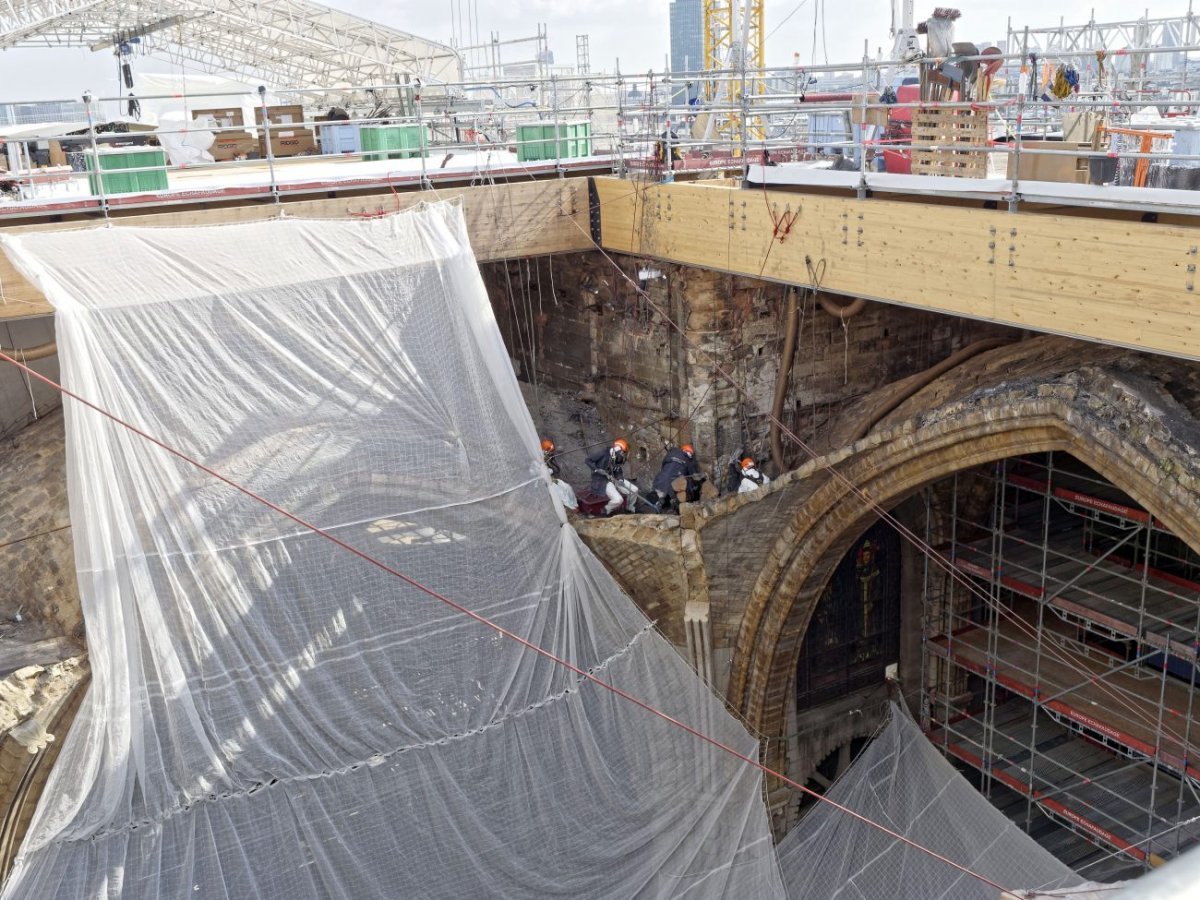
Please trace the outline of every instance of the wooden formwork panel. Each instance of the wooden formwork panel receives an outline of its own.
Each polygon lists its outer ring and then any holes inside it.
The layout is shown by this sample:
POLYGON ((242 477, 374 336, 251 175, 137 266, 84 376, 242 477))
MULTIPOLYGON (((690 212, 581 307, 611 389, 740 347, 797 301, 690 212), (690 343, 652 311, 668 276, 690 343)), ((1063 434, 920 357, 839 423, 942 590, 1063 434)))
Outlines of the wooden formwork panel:
POLYGON ((833 292, 1183 357, 1200 360, 1200 304, 1197 300, 1196 272, 1200 227, 969 208, 911 202, 849 198, 757 189, 699 188, 685 183, 651 185, 615 178, 597 178, 603 248, 798 285, 811 283, 805 256, 816 266, 825 263, 822 286, 833 292), (775 237, 776 225, 787 216, 792 222, 782 243, 775 237))

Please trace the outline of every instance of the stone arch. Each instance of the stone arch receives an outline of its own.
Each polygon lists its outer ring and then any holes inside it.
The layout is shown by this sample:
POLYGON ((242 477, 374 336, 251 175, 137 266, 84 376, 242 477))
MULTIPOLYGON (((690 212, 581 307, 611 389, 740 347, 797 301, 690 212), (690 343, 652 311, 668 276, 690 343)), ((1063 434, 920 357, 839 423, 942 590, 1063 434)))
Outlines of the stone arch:
MULTIPOLYGON (((892 508, 924 486, 968 468, 1020 454, 1058 450, 1072 453, 1145 507, 1192 547, 1200 550, 1200 429, 1190 413, 1139 377, 1093 367, 1052 383, 1030 381, 1007 385, 948 404, 901 425, 873 433, 846 450, 824 459, 883 510, 892 508)), ((814 487, 803 494, 754 582, 734 645, 727 698, 753 729, 764 735, 782 734, 802 637, 816 603, 840 559, 878 514, 822 466, 811 462, 793 475, 814 482, 814 487)), ((767 765, 783 766, 782 745, 767 743, 767 765)))

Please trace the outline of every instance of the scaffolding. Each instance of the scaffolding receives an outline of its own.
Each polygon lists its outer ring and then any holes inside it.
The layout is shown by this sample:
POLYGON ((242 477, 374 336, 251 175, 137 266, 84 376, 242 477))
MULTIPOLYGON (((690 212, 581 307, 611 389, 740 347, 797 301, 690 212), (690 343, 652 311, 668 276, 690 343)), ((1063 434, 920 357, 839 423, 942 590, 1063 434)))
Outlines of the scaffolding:
MULTIPOLYGON (((383 63, 364 53, 336 81, 319 79, 313 66, 329 64, 337 33, 290 35, 306 18, 263 24, 273 37, 280 28, 290 36, 258 40, 260 46, 310 47, 307 76, 267 75, 231 61, 216 68, 262 75, 263 88, 142 92, 136 98, 148 117, 173 116, 158 123, 157 135, 180 145, 196 135, 195 115, 231 102, 243 108, 244 123, 204 124, 215 139, 211 155, 122 171, 166 177, 172 200, 155 191, 111 191, 112 177, 92 177, 83 156, 153 139, 95 125, 127 116, 128 93, 57 103, 81 122, 64 149, 59 123, 1 134, 8 153, 7 177, 0 181, 0 214, 37 216, 66 211, 108 214, 112 207, 225 201, 232 194, 277 200, 285 194, 326 193, 333 184, 352 181, 358 189, 459 180, 533 175, 604 171, 662 180, 709 175, 742 178, 755 185, 889 193, 940 193, 1003 202, 1013 211, 1026 202, 1193 214, 1197 205, 1180 190, 1200 191, 1200 113, 1200 79, 1186 59, 1200 48, 1195 19, 1147 20, 1143 35, 1120 24, 1031 29, 1019 47, 986 48, 976 57, 954 57, 952 70, 969 61, 982 72, 995 64, 996 85, 977 76, 969 99, 925 99, 913 84, 886 103, 877 86, 897 68, 889 59, 762 68, 762 2, 711 2, 707 66, 693 71, 608 72, 592 69, 587 35, 576 36, 575 67, 555 64, 544 23, 531 36, 502 40, 498 32, 482 38, 473 17, 460 21, 456 43, 404 66, 401 52, 417 53, 401 33, 383 63), (1110 41, 1105 72, 1139 54, 1164 71, 1183 61, 1182 75, 1130 91, 1128 78, 1108 77, 1102 86, 1061 97, 1039 94, 1045 66, 1096 63, 1095 49, 1077 49, 1090 33, 1110 41), (355 130, 379 126, 423 137, 401 155, 364 148, 355 130), (251 121, 264 103, 289 105, 286 122, 269 122, 262 128, 289 143, 271 140, 251 121), (444 55, 457 68, 454 78, 429 67, 444 55), (910 179, 914 167, 945 176, 936 182, 910 179), (1089 190, 1106 186, 1161 188, 1172 192, 1089 190), (60 165, 51 164, 52 141, 67 155, 60 165), (1124 46, 1139 36, 1166 46, 1124 46), (1051 57, 1039 56, 1025 47, 1054 47, 1051 57), (1162 118, 1144 121, 1148 108, 1163 110, 1162 118), (351 118, 330 120, 335 108, 351 118)), ((59 24, 36 25, 38 4, 29 0, 9 22, 0 15, 0 46, 59 40, 59 24)), ((98 44, 141 28, 137 52, 169 57, 178 28, 120 20, 98 44)), ((359 35, 360 22, 344 22, 336 15, 330 21, 359 35)), ((280 0, 270 9, 290 9, 302 0, 280 0)))
POLYGON ((576 73, 580 75, 590 74, 591 70, 590 61, 589 36, 586 34, 576 35, 576 73))
MULTIPOLYGON (((1007 31, 1007 48, 1019 47, 1027 40, 1028 52, 1043 61, 1077 58, 1080 53, 1103 51, 1105 63, 1126 79, 1128 89, 1144 90, 1150 80, 1170 85, 1184 82, 1189 61, 1185 48, 1200 45, 1200 19, 1195 18, 1190 3, 1187 14, 1179 17, 1152 18, 1147 15, 1139 19, 1097 23, 1093 18, 1085 23, 1068 23, 1062 20, 1058 26, 1023 29, 1014 28, 1010 20, 1007 31), (1141 48, 1155 48, 1172 51, 1150 56, 1141 48)), ((1088 71, 1095 75, 1099 70, 1088 62, 1088 71)))
POLYGON ((1102 478, 1063 453, 1009 459, 954 477, 946 495, 927 492, 927 533, 965 584, 937 566, 926 565, 922 635, 922 723, 934 744, 975 774, 982 792, 1062 859, 1092 878, 1130 876, 1200 842, 1200 735, 1194 732, 1200 604, 1200 558, 1159 521, 1102 478))

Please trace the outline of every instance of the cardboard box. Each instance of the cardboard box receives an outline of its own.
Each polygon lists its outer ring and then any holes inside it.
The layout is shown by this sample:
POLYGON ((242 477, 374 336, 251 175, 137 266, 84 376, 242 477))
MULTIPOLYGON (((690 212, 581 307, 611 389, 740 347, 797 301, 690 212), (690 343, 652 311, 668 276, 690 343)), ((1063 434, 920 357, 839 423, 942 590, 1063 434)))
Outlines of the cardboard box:
MULTIPOLYGON (((271 137, 271 150, 274 157, 279 158, 313 154, 317 153, 317 145, 312 131, 308 129, 294 129, 290 130, 273 131, 271 137)), ((266 157, 265 141, 260 137, 259 142, 259 149, 262 156, 266 157)))
MULTIPOLYGON (((305 119, 303 105, 291 105, 269 106, 266 109, 267 120, 274 125, 289 125, 302 123, 305 119)), ((263 124, 263 107, 255 107, 255 122, 258 126, 263 124)))
POLYGON ((209 148, 209 152, 216 161, 221 162, 247 158, 250 154, 259 152, 260 142, 254 135, 244 132, 227 132, 216 134, 214 144, 209 148))
POLYGON ((215 141, 209 152, 215 161, 222 162, 245 158, 258 150, 258 141, 254 135, 245 131, 223 129, 239 129, 245 126, 244 115, 241 108, 194 109, 191 114, 193 121, 213 120, 218 131, 214 132, 215 141))
MULTIPOLYGON (((1043 155, 1025 152, 1030 150, 1079 151, 1086 153, 1091 151, 1090 144, 1061 141, 1023 140, 1020 160, 1019 177, 1021 181, 1041 181, 1067 183, 1089 183, 1089 157, 1081 155, 1043 155)), ((1013 178, 1013 155, 1008 155, 1007 178, 1013 178)))
MULTIPOLYGON (((271 152, 276 157, 288 157, 317 152, 317 145, 313 129, 298 124, 305 121, 304 108, 300 105, 283 105, 266 107, 267 119, 272 126, 271 131, 271 152)), ((261 107, 255 110, 256 125, 263 125, 263 111, 261 107)), ((260 154, 267 156, 265 139, 260 136, 260 154)))
POLYGON ((209 117, 215 120, 218 128, 245 127, 243 110, 239 108, 209 109, 193 110, 191 114, 193 120, 209 117))

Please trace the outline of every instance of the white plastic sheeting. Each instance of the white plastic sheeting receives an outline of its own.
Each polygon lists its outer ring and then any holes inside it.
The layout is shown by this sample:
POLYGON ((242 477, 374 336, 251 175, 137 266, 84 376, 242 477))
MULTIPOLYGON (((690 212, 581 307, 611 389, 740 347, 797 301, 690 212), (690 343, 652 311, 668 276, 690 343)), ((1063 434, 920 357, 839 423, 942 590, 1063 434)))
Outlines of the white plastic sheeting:
POLYGON ((155 136, 168 155, 171 165, 178 167, 206 163, 211 163, 215 161, 209 150, 215 142, 216 135, 212 129, 217 127, 214 118, 206 116, 203 120, 190 121, 177 113, 169 113, 163 116, 155 136))
MULTIPOLYGON (((11 898, 718 897, 783 896, 757 771, 438 602, 75 402, 66 402, 72 522, 93 673, 92 686, 51 777, 4 897, 11 898)), ((66 386, 384 562, 750 755, 756 744, 626 597, 563 520, 488 303, 457 206, 438 204, 381 220, 279 221, 201 229, 114 228, 5 238, 7 251, 54 304, 66 386)))
MULTIPOLYGON (((826 794, 828 797, 1006 888, 1057 888, 1079 885, 1084 881, 992 806, 933 746, 905 710, 893 704, 888 723, 826 794)), ((997 900, 998 890, 827 805, 819 803, 779 843, 779 855, 789 896, 795 900, 997 900)))

